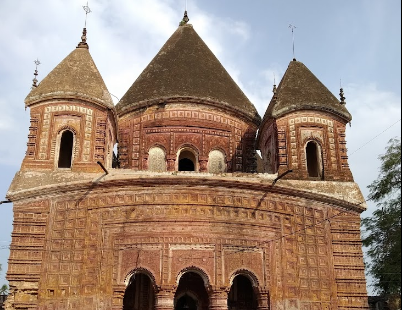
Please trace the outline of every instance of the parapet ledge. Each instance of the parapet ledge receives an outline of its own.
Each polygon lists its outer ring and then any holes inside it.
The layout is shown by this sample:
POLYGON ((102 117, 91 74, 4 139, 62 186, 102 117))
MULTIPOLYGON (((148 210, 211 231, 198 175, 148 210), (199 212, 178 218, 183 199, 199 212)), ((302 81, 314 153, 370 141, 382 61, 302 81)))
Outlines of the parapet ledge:
POLYGON ((311 195, 317 194, 323 197, 332 198, 356 205, 357 209, 364 210, 368 207, 357 183, 351 182, 321 181, 293 180, 277 179, 278 175, 274 174, 230 173, 215 174, 196 172, 163 172, 135 171, 127 169, 108 169, 108 173, 84 173, 58 170, 54 171, 21 171, 17 172, 7 193, 6 197, 11 200, 39 194, 51 191, 57 191, 64 188, 78 189, 92 186, 94 183, 98 186, 125 186, 126 184, 149 185, 159 186, 165 184, 170 187, 173 184, 180 185, 185 182, 189 183, 193 186, 218 186, 242 189, 248 189, 265 191, 274 190, 280 193, 282 188, 284 193, 288 193, 292 191, 305 193, 311 195))

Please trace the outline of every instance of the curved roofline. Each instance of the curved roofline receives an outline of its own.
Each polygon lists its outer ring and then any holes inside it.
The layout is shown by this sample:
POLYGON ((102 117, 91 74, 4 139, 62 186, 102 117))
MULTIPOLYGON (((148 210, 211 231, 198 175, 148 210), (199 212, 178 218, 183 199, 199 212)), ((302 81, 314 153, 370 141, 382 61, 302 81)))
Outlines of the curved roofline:
POLYGON ((252 122, 256 125, 259 126, 261 122, 261 118, 258 112, 251 114, 244 111, 236 107, 232 106, 228 103, 220 101, 215 101, 209 98, 202 98, 187 96, 172 96, 168 97, 158 98, 147 100, 141 101, 129 106, 124 106, 122 109, 116 108, 118 117, 120 118, 136 110, 139 110, 145 107, 148 107, 162 103, 187 103, 204 104, 210 106, 214 108, 221 108, 239 117, 247 120, 252 122))
POLYGON ((106 105, 104 100, 90 96, 81 93, 71 92, 67 92, 60 91, 48 93, 44 95, 31 96, 30 99, 25 99, 25 107, 30 107, 34 105, 39 104, 43 102, 54 100, 63 100, 68 101, 72 99, 76 101, 82 100, 83 101, 89 102, 106 109, 115 109, 114 105, 112 106, 106 105))

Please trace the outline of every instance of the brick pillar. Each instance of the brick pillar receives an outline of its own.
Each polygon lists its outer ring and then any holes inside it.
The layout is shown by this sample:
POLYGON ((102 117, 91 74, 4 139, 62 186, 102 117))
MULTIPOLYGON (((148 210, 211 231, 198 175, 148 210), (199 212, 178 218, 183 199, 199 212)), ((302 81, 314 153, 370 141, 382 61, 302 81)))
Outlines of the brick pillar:
POLYGON ((269 302, 269 295, 268 290, 264 289, 261 289, 256 291, 258 301, 258 305, 257 310, 268 310, 270 309, 269 302))
POLYGON ((174 295, 175 295, 174 291, 170 288, 168 289, 164 289, 158 290, 160 291, 156 293, 156 297, 155 310, 174 310, 174 295))
POLYGON ((202 172, 207 172, 208 170, 208 157, 200 157, 199 160, 199 171, 202 172))
POLYGON ((168 155, 167 158, 167 171, 175 171, 175 167, 176 157, 175 155, 168 155))
POLYGON ((228 310, 227 299, 228 301, 228 292, 223 288, 221 289, 216 289, 212 290, 209 294, 210 304, 209 309, 212 310, 228 310))

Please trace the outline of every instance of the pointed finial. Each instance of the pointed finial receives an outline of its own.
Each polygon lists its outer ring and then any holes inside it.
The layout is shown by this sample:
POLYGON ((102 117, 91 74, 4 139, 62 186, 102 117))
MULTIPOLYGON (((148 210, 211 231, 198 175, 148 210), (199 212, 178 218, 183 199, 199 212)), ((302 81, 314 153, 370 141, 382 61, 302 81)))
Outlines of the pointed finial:
POLYGON ((188 23, 189 19, 187 13, 187 9, 184 13, 184 16, 182 20, 179 25, 180 26, 182 26, 188 23))
POLYGON ((88 44, 86 43, 87 37, 86 38, 87 30, 86 31, 87 16, 90 12, 91 14, 91 10, 88 5, 88 1, 87 4, 87 5, 82 7, 84 10, 86 15, 85 18, 85 22, 81 38, 81 42, 78 44, 77 48, 89 48, 88 44))
POLYGON ((346 99, 344 96, 343 88, 340 88, 340 94, 339 92, 340 98, 340 104, 345 105, 346 103, 345 99, 346 99))
POLYGON ((86 28, 83 28, 83 30, 81 38, 81 43, 80 41, 77 47, 78 48, 86 48, 88 49, 89 47, 87 43, 86 42, 87 37, 86 36, 87 32, 86 28))
POLYGON ((90 12, 91 14, 91 10, 88 5, 88 1, 87 0, 87 5, 85 6, 83 6, 83 8, 86 14, 85 19, 84 29, 85 27, 86 29, 87 16, 90 12))
POLYGON ((38 69, 37 71, 38 65, 40 65, 41 64, 39 60, 38 59, 34 61, 34 62, 36 66, 35 70, 34 75, 33 83, 31 89, 35 88, 37 87, 37 83, 38 81, 36 77, 38 76, 38 69))
POLYGON ((295 46, 294 33, 294 29, 297 27, 291 24, 289 24, 289 29, 290 27, 292 31, 292 35, 293 49, 293 61, 296 61, 295 54, 295 46))
POLYGON ((272 93, 273 91, 273 99, 277 99, 277 90, 275 78, 275 73, 274 76, 274 83, 272 93))

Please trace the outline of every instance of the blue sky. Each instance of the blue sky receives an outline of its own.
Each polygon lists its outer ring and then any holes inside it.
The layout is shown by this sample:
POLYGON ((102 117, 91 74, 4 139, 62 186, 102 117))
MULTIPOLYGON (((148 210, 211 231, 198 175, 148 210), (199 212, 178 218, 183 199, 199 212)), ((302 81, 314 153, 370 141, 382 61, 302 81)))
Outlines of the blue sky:
MULTIPOLYGON (((401 136, 401 2, 397 0, 355 0, 351 1, 293 0, 284 1, 262 0, 187 0, 187 8, 191 24, 253 103, 262 116, 272 96, 274 77, 277 85, 293 56, 290 24, 294 25, 295 58, 302 62, 339 98, 340 83, 344 89, 347 106, 353 117, 352 126, 347 128, 349 163, 355 179, 367 198, 367 185, 377 178, 380 164, 378 156, 384 152, 388 139, 401 136)), ((87 2, 80 0, 18 0, 18 6, 14 0, 0 0, 0 52, 0 200, 5 200, 5 196, 14 174, 18 171, 26 150, 30 111, 24 109, 24 99, 30 90, 35 68, 34 59, 40 59, 38 81, 42 80, 79 42, 86 15, 82 7, 87 2)), ((88 16, 87 24, 90 52, 113 98, 121 98, 177 27, 183 15, 185 0, 92 0, 88 2, 92 11, 88 16)), ((0 262, 3 266, 0 276, 0 284, 4 283, 12 223, 12 204, 2 204, 0 224, 0 262)), ((362 216, 369 216, 375 207, 370 203, 362 216)))

